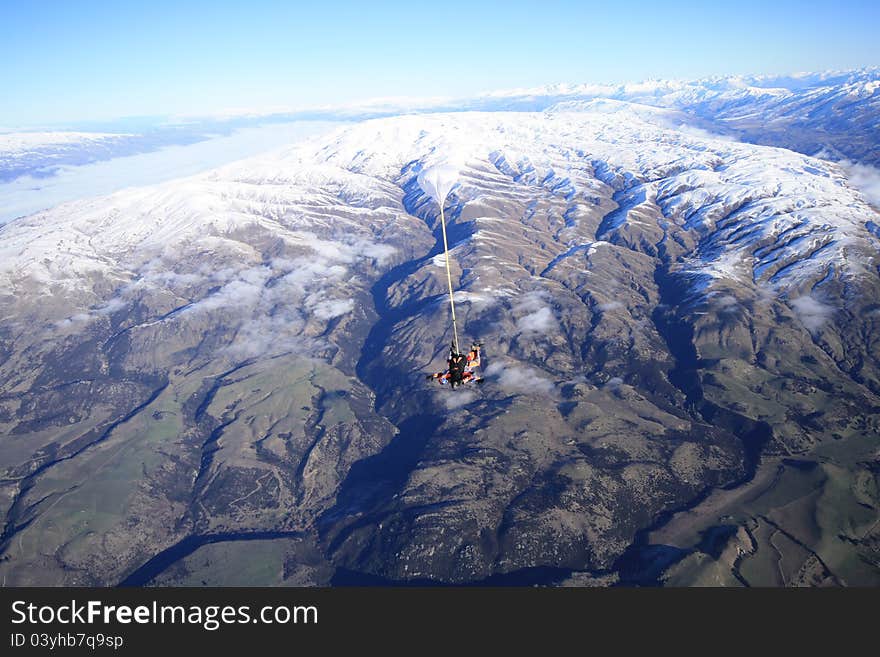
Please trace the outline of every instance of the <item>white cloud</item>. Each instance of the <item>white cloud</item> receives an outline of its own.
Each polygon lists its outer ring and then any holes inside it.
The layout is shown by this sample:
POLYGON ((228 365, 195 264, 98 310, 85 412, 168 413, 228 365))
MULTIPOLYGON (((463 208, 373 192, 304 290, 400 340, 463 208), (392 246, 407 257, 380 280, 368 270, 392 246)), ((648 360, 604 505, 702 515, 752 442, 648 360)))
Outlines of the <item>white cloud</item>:
POLYGON ((306 324, 299 313, 293 312, 277 315, 258 314, 244 321, 235 335, 234 341, 223 350, 235 359, 250 358, 275 353, 294 351, 301 353, 312 353, 318 348, 315 341, 303 337, 302 332, 306 324))
MULTIPOLYGON (((487 293, 479 292, 472 292, 464 290, 456 290, 453 296, 456 304, 470 304, 475 311, 481 312, 495 305, 498 301, 498 297, 488 289, 487 293)), ((441 295, 438 299, 439 305, 448 304, 448 295, 441 295)))
POLYGON ((461 408, 473 402, 478 397, 473 391, 453 390, 447 389, 438 393, 438 397, 448 410, 453 410, 461 408))
MULTIPOLYGON (((328 345, 318 345, 316 336, 324 332, 326 323, 356 309, 351 292, 357 281, 352 275, 349 263, 368 260, 383 262, 397 253, 394 248, 362 238, 346 237, 338 241, 321 240, 309 233, 298 233, 293 239, 299 252, 302 246, 311 250, 305 255, 275 258, 262 264, 257 252, 231 252, 222 244, 201 245, 214 255, 215 265, 193 265, 190 271, 180 271, 180 266, 191 262, 171 247, 161 256, 146 261, 138 268, 135 278, 101 306, 92 311, 92 316, 107 315, 141 299, 159 296, 166 304, 169 291, 180 300, 191 300, 190 306, 164 321, 202 322, 205 315, 218 313, 209 320, 223 323, 233 340, 223 351, 240 359, 294 351, 308 353, 328 345)), ((69 318, 58 326, 72 326, 80 318, 69 318)), ((201 324, 195 330, 206 330, 201 324)))
POLYGON ((350 263, 354 261, 354 255, 348 246, 338 241, 323 240, 318 238, 312 233, 302 232, 295 235, 299 243, 308 247, 316 253, 321 258, 330 261, 350 263))
POLYGON ((313 308, 314 315, 322 319, 331 319, 348 313, 352 311, 354 307, 354 301, 351 299, 333 299, 319 302, 313 308))
POLYGON ((880 207, 880 169, 872 166, 845 161, 840 163, 847 173, 851 184, 864 194, 870 203, 876 206, 880 207))
POLYGON ((736 312, 739 308, 738 300, 731 295, 724 295, 714 300, 714 304, 718 312, 727 314, 736 312))
POLYGON ((137 271, 136 278, 122 289, 118 295, 124 299, 133 297, 144 290, 166 289, 185 297, 195 288, 208 282, 223 283, 233 278, 237 270, 226 268, 219 270, 213 270, 206 264, 200 265, 198 269, 188 272, 177 272, 172 269, 180 258, 179 254, 170 252, 167 260, 155 258, 144 263, 137 271))
POLYGON ((620 377, 613 377, 605 383, 604 388, 611 390, 615 390, 624 384, 624 380, 620 377))
POLYGON ((834 307, 823 303, 810 296, 803 296, 790 301, 790 305, 793 309, 800 320, 811 333, 815 333, 825 325, 832 317, 835 311, 834 307))
POLYGON ((611 302, 603 303, 597 305, 597 309, 602 312, 607 312, 623 308, 624 304, 620 302, 616 301, 611 302))
POLYGON ((253 306, 259 302, 265 289, 265 283, 272 272, 266 267, 261 267, 242 270, 238 278, 227 283, 219 290, 195 303, 184 311, 188 314, 212 311, 218 309, 230 309, 253 306))
POLYGON ((56 321, 56 326, 60 328, 65 328, 77 324, 87 323, 92 317, 87 313, 78 313, 57 322, 56 321))
POLYGON ((389 245, 380 243, 363 241, 359 243, 360 247, 360 255, 376 260, 377 264, 381 266, 385 264, 397 253, 397 249, 389 245))
POLYGON ((516 365, 510 365, 495 361, 486 368, 486 376, 497 380, 499 386, 503 389, 510 392, 523 393, 551 394, 554 389, 554 384, 537 370, 528 366, 516 365))
POLYGON ((293 241, 299 245, 306 246, 312 250, 323 260, 333 262, 352 263, 359 259, 366 258, 376 260, 379 265, 384 265, 398 250, 389 245, 362 238, 346 238, 335 240, 326 240, 318 238, 315 234, 305 231, 293 233, 293 241))
POLYGON ((538 333, 545 334, 558 325, 554 315, 549 307, 544 307, 517 320, 517 328, 520 333, 538 333))
POLYGON ((517 311, 524 312, 535 311, 546 306, 548 295, 542 291, 524 293, 516 299, 515 308, 517 311))
POLYGON ((543 292, 532 292, 524 295, 518 299, 513 309, 515 313, 528 313, 517 320, 516 326, 519 333, 534 333, 545 334, 558 327, 558 322, 552 310, 547 303, 547 295, 543 292))
POLYGON ((182 318, 210 312, 223 312, 223 323, 230 328, 235 325, 234 340, 225 350, 228 354, 241 358, 293 351, 307 353, 317 348, 315 341, 310 335, 317 335, 322 330, 319 324, 353 311, 355 302, 352 298, 329 296, 346 292, 348 268, 319 256, 296 258, 275 258, 270 263, 241 268, 237 270, 226 268, 206 273, 201 287, 221 285, 217 291, 196 301, 181 314, 182 318))
POLYGON ((736 142, 737 140, 733 136, 717 134, 699 127, 690 125, 683 123, 674 126, 674 129, 686 135, 704 139, 710 139, 731 142, 736 142))
POLYGON ((331 265, 319 260, 311 261, 290 261, 289 270, 278 283, 282 285, 290 285, 303 289, 318 280, 328 281, 341 279, 348 271, 343 265, 331 265))
POLYGON ((93 311, 97 314, 106 315, 110 315, 127 306, 126 301, 118 297, 113 297, 102 306, 93 311))

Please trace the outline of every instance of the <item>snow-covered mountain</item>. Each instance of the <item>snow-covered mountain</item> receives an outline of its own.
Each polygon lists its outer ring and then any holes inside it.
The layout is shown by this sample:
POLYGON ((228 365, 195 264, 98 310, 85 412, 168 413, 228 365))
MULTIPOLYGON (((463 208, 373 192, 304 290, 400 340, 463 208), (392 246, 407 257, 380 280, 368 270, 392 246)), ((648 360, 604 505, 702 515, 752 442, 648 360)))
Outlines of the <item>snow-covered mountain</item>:
MULTIPOLYGON (((561 92, 547 110, 414 115, 367 121, 273 155, 246 160, 196 177, 60 206, 0 227, 0 474, 6 518, 0 567, 5 583, 232 582, 228 567, 207 567, 218 544, 233 565, 259 536, 272 573, 289 583, 322 583, 365 575, 395 580, 494 581, 552 568, 548 581, 627 581, 667 573, 708 572, 696 538, 656 561, 644 534, 663 514, 695 504, 711 493, 759 482, 769 458, 804 515, 837 499, 839 514, 817 519, 790 576, 818 581, 880 582, 870 551, 876 536, 876 444, 880 420, 880 216, 839 165, 786 149, 745 143, 694 128, 683 105, 657 100, 690 90, 648 87, 631 100, 561 92), (444 160, 462 172, 447 208, 462 338, 485 340, 487 384, 474 390, 435 390, 422 375, 442 366, 450 335, 437 207, 417 185, 418 172, 444 160), (781 457, 808 460, 833 484, 800 492, 797 465, 784 465, 781 457), (171 549, 186 539, 195 546, 192 558, 171 549)), ((732 550, 746 531, 758 537, 740 553, 756 554, 791 512, 759 491, 760 510, 730 512, 732 550)), ((718 112, 734 116, 736 91, 725 83, 718 112)), ((747 92, 779 107, 780 93, 756 83, 747 92)))
POLYGON ((810 155, 820 155, 834 160, 847 159, 875 166, 880 166, 880 67, 852 71, 802 74, 787 76, 739 76, 717 77, 693 81, 658 80, 616 85, 559 85, 489 94, 466 104, 471 109, 543 110, 555 103, 578 100, 611 99, 682 111, 686 124, 753 143, 783 147, 810 155))
POLYGON ((880 127, 880 67, 849 71, 799 74, 784 76, 730 76, 693 80, 656 80, 619 84, 559 84, 527 89, 502 90, 467 98, 392 98, 305 109, 250 110, 207 117, 156 117, 156 125, 116 134, 76 132, 0 133, 0 182, 24 175, 48 175, 52 166, 91 162, 159 148, 171 144, 184 144, 208 138, 212 134, 270 122, 310 120, 361 120, 402 114, 469 111, 543 111, 559 103, 607 99, 677 110, 679 122, 745 141, 788 148, 810 155, 820 154, 834 160, 844 159, 880 166, 880 153, 877 149, 880 127))
MULTIPOLYGON (((817 278, 826 282, 872 272, 876 214, 839 166, 782 149, 762 148, 676 127, 676 114, 632 103, 595 101, 554 106, 544 113, 481 113, 400 117, 390 121, 372 121, 340 133, 337 138, 293 149, 271 158, 248 160, 183 181, 70 204, 20 220, 3 232, 3 271, 9 290, 18 284, 76 287, 83 273, 93 271, 122 280, 132 280, 154 257, 178 246, 229 240, 225 236, 245 227, 289 232, 308 249, 308 235, 354 236, 362 232, 379 247, 387 225, 401 220, 391 212, 377 227, 359 220, 312 226, 310 208, 337 205, 370 210, 370 214, 405 210, 393 193, 401 187, 400 172, 451 158, 464 172, 458 202, 468 200, 468 176, 487 168, 520 184, 548 190, 570 203, 573 214, 591 203, 601 205, 600 193, 610 193, 619 207, 602 218, 599 236, 622 240, 635 233, 659 238, 643 245, 655 251, 665 239, 664 227, 692 244, 680 264, 704 278, 733 279, 744 285, 771 287, 779 292, 797 291, 817 278), (279 222, 292 213, 298 218, 295 228, 279 222), (647 226, 638 218, 653 213, 659 221, 647 226), (376 150, 376 144, 396 144, 395 149, 376 150)), ((586 243, 578 221, 571 219, 555 238, 576 257, 586 243)), ((473 241, 465 239, 455 248, 468 249, 473 241)), ((481 229, 478 238, 492 234, 481 229)))
POLYGON ((471 98, 410 100, 385 99, 342 107, 327 107, 312 111, 329 116, 358 119, 416 112, 459 111, 543 111, 558 103, 609 99, 681 111, 680 118, 693 127, 731 136, 743 141, 787 148, 810 155, 820 154, 834 160, 847 159, 875 166, 880 165, 880 120, 880 68, 871 67, 852 71, 796 74, 785 76, 730 76, 691 80, 649 80, 636 83, 612 84, 558 84, 534 88, 497 91, 471 98))

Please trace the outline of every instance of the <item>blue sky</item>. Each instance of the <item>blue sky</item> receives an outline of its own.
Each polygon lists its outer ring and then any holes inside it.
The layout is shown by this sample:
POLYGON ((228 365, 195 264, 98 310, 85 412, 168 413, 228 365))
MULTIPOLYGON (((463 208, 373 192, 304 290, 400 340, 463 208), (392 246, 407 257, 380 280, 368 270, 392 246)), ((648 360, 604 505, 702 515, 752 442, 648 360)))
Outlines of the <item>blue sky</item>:
POLYGON ((137 116, 211 112, 232 107, 307 106, 386 96, 462 96, 490 90, 564 82, 624 82, 654 77, 687 78, 736 73, 772 73, 849 68, 880 64, 880 3, 839 0, 835 2, 739 1, 730 3, 613 1, 400 2, 280 2, 168 1, 118 2, 0 0, 0 128, 137 116))

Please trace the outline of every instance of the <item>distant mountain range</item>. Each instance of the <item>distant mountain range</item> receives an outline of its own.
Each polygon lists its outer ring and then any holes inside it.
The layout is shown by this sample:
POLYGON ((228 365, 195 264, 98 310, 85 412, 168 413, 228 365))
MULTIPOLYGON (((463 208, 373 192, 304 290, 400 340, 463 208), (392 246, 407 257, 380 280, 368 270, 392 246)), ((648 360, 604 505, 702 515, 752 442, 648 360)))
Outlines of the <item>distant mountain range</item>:
POLYGON ((875 166, 880 165, 880 124, 877 119, 880 108, 880 67, 850 71, 800 74, 785 76, 725 76, 692 81, 656 80, 625 84, 564 84, 489 93, 472 98, 382 99, 341 106, 330 106, 296 110, 242 110, 204 117, 157 117, 99 125, 103 133, 57 131, 0 134, 0 182, 25 175, 51 175, 52 167, 85 163, 153 150, 167 145, 192 143, 250 125, 303 120, 338 120, 353 121, 411 113, 473 111, 542 111, 560 103, 609 99, 681 111, 679 118, 690 126, 756 144, 781 147, 834 160, 846 159, 875 166))

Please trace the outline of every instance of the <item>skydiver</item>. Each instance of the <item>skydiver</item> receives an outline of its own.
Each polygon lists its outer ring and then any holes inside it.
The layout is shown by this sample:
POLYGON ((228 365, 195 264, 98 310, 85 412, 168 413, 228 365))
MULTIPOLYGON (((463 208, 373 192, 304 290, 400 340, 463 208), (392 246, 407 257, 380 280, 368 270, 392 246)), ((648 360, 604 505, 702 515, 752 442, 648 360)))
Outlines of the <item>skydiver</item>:
POLYGON ((460 386, 472 381, 478 384, 485 382, 484 377, 479 377, 472 371, 474 367, 479 367, 481 362, 480 357, 481 343, 473 343, 470 350, 467 354, 457 353, 454 343, 450 349, 450 353, 447 363, 447 371, 426 375, 427 380, 437 379, 442 386, 448 384, 453 388, 460 386))

